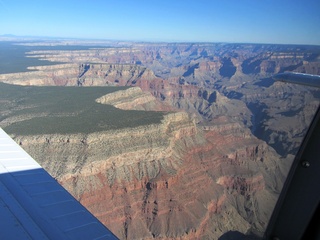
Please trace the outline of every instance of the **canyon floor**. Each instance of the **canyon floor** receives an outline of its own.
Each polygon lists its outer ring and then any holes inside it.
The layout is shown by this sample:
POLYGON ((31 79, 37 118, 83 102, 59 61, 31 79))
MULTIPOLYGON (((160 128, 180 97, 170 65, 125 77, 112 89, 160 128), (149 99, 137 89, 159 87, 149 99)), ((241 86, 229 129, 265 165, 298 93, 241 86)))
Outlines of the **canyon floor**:
POLYGON ((258 238, 262 236, 285 179, 288 170, 319 104, 319 92, 312 88, 274 82, 271 75, 279 72, 290 71, 320 74, 320 46, 314 46, 204 43, 144 43, 88 41, 62 41, 25 42, 0 42, 0 48, 6 49, 4 59, 16 64, 16 68, 0 64, 0 126, 8 133, 76 198, 121 239, 228 239, 233 236, 249 239, 258 238))

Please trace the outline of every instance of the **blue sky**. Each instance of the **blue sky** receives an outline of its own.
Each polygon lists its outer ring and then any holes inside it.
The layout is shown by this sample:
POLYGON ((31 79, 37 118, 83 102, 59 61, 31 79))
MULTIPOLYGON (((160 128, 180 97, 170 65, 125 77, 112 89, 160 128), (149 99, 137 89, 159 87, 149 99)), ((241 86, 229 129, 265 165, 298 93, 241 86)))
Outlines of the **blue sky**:
POLYGON ((188 0, 64 0, 0 0, 0 35, 5 34, 41 36, 79 38, 125 40, 146 41, 232 42, 303 44, 313 44, 320 45, 320 0, 188 0))

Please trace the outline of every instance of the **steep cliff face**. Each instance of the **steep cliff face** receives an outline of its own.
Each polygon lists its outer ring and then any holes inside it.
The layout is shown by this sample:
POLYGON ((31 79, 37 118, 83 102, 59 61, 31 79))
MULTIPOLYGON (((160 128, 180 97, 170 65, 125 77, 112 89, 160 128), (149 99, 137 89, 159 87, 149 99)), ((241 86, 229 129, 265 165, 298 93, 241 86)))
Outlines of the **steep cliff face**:
POLYGON ((282 164, 279 156, 264 143, 258 140, 240 126, 232 123, 226 118, 217 118, 214 127, 203 127, 211 130, 200 130, 185 113, 173 113, 166 116, 161 124, 130 129, 83 135, 61 135, 17 136, 15 139, 70 191, 80 201, 121 239, 175 238, 188 239, 208 238, 215 239, 227 231, 232 230, 247 232, 252 228, 261 231, 265 228, 274 203, 282 181, 282 164))
POLYGON ((118 85, 124 86, 129 85, 139 79, 151 79, 156 78, 151 70, 141 66, 134 65, 110 64, 103 63, 99 64, 65 64, 49 66, 32 67, 30 69, 38 71, 21 73, 4 74, 0 75, 0 81, 7 83, 21 85, 28 85, 61 86, 93 86, 118 85))
POLYGON ((34 67, 30 67, 30 70, 37 70, 35 71, 20 73, 4 74, 0 75, 0 81, 6 83, 21 85, 33 85, 56 86, 71 86, 76 84, 77 80, 78 72, 79 72, 77 64, 60 64, 62 65, 46 66, 34 67))
POLYGON ((144 67, 137 65, 110 64, 89 64, 84 66, 85 70, 82 74, 83 78, 81 80, 83 86, 90 86, 94 85, 98 86, 100 85, 115 84, 119 85, 124 86, 130 85, 139 79, 151 79, 156 78, 152 71, 144 67))

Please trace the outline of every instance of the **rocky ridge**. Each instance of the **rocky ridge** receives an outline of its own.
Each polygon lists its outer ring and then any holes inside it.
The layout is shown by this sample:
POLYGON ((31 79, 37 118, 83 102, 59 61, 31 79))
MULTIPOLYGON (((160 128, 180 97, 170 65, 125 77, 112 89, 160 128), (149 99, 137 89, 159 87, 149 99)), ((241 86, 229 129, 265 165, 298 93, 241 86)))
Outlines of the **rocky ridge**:
POLYGON ((125 110, 135 110, 156 111, 154 110, 161 111, 171 111, 178 110, 169 105, 162 103, 155 98, 148 92, 144 92, 138 87, 133 87, 126 90, 118 91, 114 93, 108 94, 97 99, 96 98, 96 102, 103 104, 109 104, 114 106, 117 108, 125 110))

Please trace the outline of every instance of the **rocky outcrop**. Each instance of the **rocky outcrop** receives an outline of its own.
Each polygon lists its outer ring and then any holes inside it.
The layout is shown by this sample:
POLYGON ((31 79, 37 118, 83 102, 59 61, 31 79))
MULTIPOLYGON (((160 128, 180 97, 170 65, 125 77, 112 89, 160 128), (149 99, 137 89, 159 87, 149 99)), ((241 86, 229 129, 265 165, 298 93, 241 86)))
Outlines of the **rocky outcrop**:
POLYGON ((188 239, 208 238, 215 239, 227 231, 236 229, 241 232, 246 232, 253 228, 258 231, 263 231, 267 223, 272 207, 268 204, 273 204, 283 181, 282 164, 275 152, 265 144, 251 136, 250 132, 244 133, 241 126, 230 127, 227 118, 216 119, 215 129, 201 131, 189 118, 187 114, 182 112, 166 115, 161 124, 128 129, 83 135, 58 135, 16 136, 15 139, 51 173, 64 186, 121 239, 175 238, 188 239), (263 198, 269 201, 259 201, 263 198))
POLYGON ((127 110, 131 110, 162 111, 171 111, 175 109, 169 105, 165 105, 165 104, 160 102, 153 96, 148 92, 144 92, 138 87, 134 87, 126 90, 118 91, 114 93, 108 94, 95 100, 99 103, 104 104, 109 104, 121 109, 127 110))
POLYGON ((149 125, 136 128, 129 128, 121 130, 115 130, 102 133, 67 135, 40 135, 30 138, 27 136, 23 136, 17 140, 22 147, 27 148, 27 145, 37 145, 42 147, 37 149, 28 149, 28 152, 33 155, 38 155, 47 152, 52 152, 51 156, 44 157, 41 161, 44 167, 48 169, 50 173, 56 176, 77 171, 78 167, 75 167, 72 162, 78 162, 79 166, 81 166, 85 163, 80 159, 90 156, 94 156, 95 160, 104 160, 110 157, 124 154, 123 158, 126 159, 125 154, 130 152, 141 151, 146 147, 148 152, 152 155, 150 151, 157 151, 154 155, 160 158, 164 157, 163 154, 170 153, 170 151, 163 146, 168 147, 168 143, 169 139, 165 138, 163 134, 164 134, 177 124, 181 126, 177 131, 172 133, 174 138, 177 138, 182 135, 181 131, 187 126, 192 127, 193 123, 189 122, 187 114, 183 112, 166 115, 161 125, 149 125), (71 162, 63 162, 67 167, 58 168, 52 164, 52 161, 56 161, 59 165, 59 160, 58 159, 65 155, 64 152, 71 149, 71 150, 76 150, 66 156, 71 162), (101 148, 100 143, 105 147, 101 148), (91 148, 87 148, 90 144, 91 148), (79 154, 80 151, 84 154, 79 154), (137 143, 134 145, 131 143, 137 143))
POLYGON ((60 65, 46 66, 34 67, 30 67, 30 70, 34 70, 34 71, 22 73, 2 74, 0 76, 0 81, 6 83, 14 84, 19 85, 33 85, 37 86, 41 85, 48 86, 72 86, 76 85, 78 73, 78 65, 74 64, 62 64, 60 65))
POLYGON ((21 85, 33 85, 40 86, 38 85, 51 86, 95 86, 118 85, 125 86, 130 85, 139 79, 151 79, 156 78, 151 70, 135 65, 125 65, 100 63, 102 64, 65 64, 49 66, 35 67, 29 68, 32 70, 38 70, 32 72, 20 73, 4 74, 0 75, 0 81, 7 83, 21 85))

